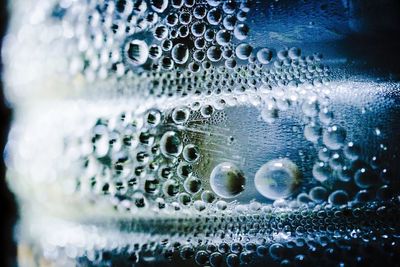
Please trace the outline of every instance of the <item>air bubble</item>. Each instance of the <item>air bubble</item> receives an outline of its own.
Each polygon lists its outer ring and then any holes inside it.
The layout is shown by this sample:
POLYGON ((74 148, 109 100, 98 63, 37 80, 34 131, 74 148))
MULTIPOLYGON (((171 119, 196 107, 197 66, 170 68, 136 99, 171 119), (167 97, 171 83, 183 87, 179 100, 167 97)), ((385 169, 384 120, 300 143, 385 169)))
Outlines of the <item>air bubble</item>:
POLYGON ((271 59, 272 59, 272 55, 273 55, 271 50, 267 48, 263 48, 259 50, 256 55, 258 61, 262 64, 266 64, 270 63, 271 59))
POLYGON ((223 6, 222 8, 224 13, 227 14, 232 14, 234 13, 236 8, 236 4, 235 1, 224 1, 223 6))
POLYGON ((182 64, 186 63, 189 58, 189 51, 186 45, 178 43, 173 48, 171 52, 172 59, 178 64, 182 64))
POLYGON ((201 250, 196 253, 195 260, 198 265, 202 266, 206 264, 207 264, 209 258, 209 254, 205 251, 201 250))
POLYGON ((170 51, 172 49, 173 45, 172 41, 168 39, 165 39, 161 44, 162 50, 166 51, 170 51))
POLYGON ((201 187, 201 180, 194 176, 189 176, 184 182, 184 187, 187 193, 194 194, 200 191, 201 187))
POLYGON ((154 37, 158 40, 163 40, 167 38, 168 36, 168 32, 169 34, 168 28, 164 25, 159 25, 161 26, 157 26, 154 30, 154 37))
POLYGON ((155 109, 148 110, 145 116, 146 117, 146 121, 149 125, 153 126, 157 126, 161 121, 161 112, 159 110, 155 109))
POLYGON ((207 14, 207 21, 212 25, 217 25, 221 22, 222 18, 222 14, 220 10, 216 8, 212 8, 207 14))
POLYGON ((288 56, 288 50, 280 50, 279 52, 278 50, 277 56, 279 60, 285 60, 288 56))
POLYGON ((329 149, 336 150, 340 149, 344 144, 344 142, 346 138, 346 133, 345 129, 339 126, 333 125, 335 126, 330 127, 326 130, 324 130, 323 137, 323 142, 329 149))
POLYGON ((288 50, 288 54, 289 58, 293 59, 297 59, 301 56, 301 52, 300 48, 294 47, 293 47, 288 50))
POLYGON ((177 9, 181 8, 183 6, 184 2, 184 0, 171 0, 171 3, 172 7, 173 7, 177 9))
POLYGON ((326 200, 328 196, 328 192, 327 191, 324 187, 318 186, 315 187, 311 189, 309 194, 311 199, 315 202, 320 203, 326 200))
POLYGON ((306 139, 307 140, 313 143, 317 143, 322 133, 322 131, 320 127, 314 124, 309 124, 305 126, 304 131, 304 135, 306 139))
POLYGON ((178 177, 180 177, 182 179, 186 179, 188 177, 192 174, 192 166, 187 163, 183 162, 182 162, 178 164, 177 171, 176 170, 178 177))
POLYGON ((284 158, 282 159, 278 159, 272 160, 263 165, 256 173, 254 181, 257 191, 265 197, 274 200, 288 197, 294 192, 297 186, 300 182, 301 174, 296 164, 288 159, 284 158))
POLYGON ((249 44, 245 43, 242 43, 238 45, 235 50, 235 53, 238 58, 242 60, 247 60, 251 54, 253 50, 253 49, 249 44))
POLYGON ((211 191, 205 190, 207 191, 202 192, 201 197, 202 201, 204 201, 206 203, 213 203, 215 200, 215 196, 211 191))
POLYGON ((190 113, 190 111, 185 107, 181 107, 179 108, 175 108, 172 113, 172 118, 173 122, 180 125, 186 123, 188 120, 190 113))
POLYGON ((219 45, 224 46, 228 45, 230 43, 231 39, 231 35, 229 31, 225 30, 221 29, 223 30, 219 30, 216 35, 216 40, 219 45))
POLYGON ((210 185, 213 191, 219 196, 225 198, 232 198, 236 196, 241 193, 244 189, 245 185, 245 179, 244 175, 239 168, 238 168, 233 164, 228 162, 224 162, 217 165, 212 171, 210 177, 210 185))
POLYGON ((176 24, 177 26, 178 20, 179 20, 177 15, 172 13, 170 14, 166 17, 166 24, 171 27, 175 26, 176 24))
POLYGON ((225 29, 230 31, 234 30, 235 26, 237 20, 235 16, 228 15, 230 16, 226 16, 223 20, 223 25, 225 29))
POLYGON ((202 19, 206 16, 207 12, 207 11, 204 6, 200 5, 201 6, 196 6, 193 11, 193 16, 198 19, 202 19))
POLYGON ((183 150, 183 157, 186 161, 191 163, 195 162, 199 159, 200 155, 199 149, 194 145, 193 144, 189 144, 185 146, 183 150))
POLYGON ((179 192, 179 186, 178 182, 172 179, 168 180, 163 184, 163 192, 166 196, 170 196, 171 197, 176 196, 179 192))
POLYGON ((245 24, 241 24, 243 23, 236 25, 234 29, 234 37, 238 40, 242 41, 242 40, 246 39, 249 33, 249 27, 245 24))
MULTIPOLYGON (((194 42, 195 48, 199 49, 203 49, 204 48, 206 44, 205 39, 201 38, 196 38, 194 42)), ((194 52, 194 57, 196 54, 197 53, 203 53, 201 54, 205 55, 206 54, 202 51, 198 50, 194 52)), ((198 61, 202 61, 203 60, 198 60, 198 61)), ((203 59, 204 59, 204 57, 203 55, 203 59)))
POLYGON ((277 119, 279 114, 277 113, 279 112, 278 109, 272 106, 268 106, 263 109, 262 108, 261 114, 261 118, 266 122, 270 124, 274 123, 276 119, 277 119))
POLYGON ((324 182, 329 179, 332 171, 331 170, 327 165, 326 163, 322 162, 318 162, 314 164, 312 171, 313 176, 316 180, 320 182, 324 182))
POLYGON ((131 63, 135 66, 139 66, 144 64, 147 60, 149 55, 149 49, 147 45, 144 41, 135 39, 131 41, 128 46, 127 52, 131 63))
POLYGON ((152 45, 151 47, 150 45, 149 52, 149 57, 152 59, 157 59, 161 57, 162 53, 161 47, 157 45, 152 45))
POLYGON ((344 150, 344 154, 349 160, 353 160, 353 161, 358 159, 359 158, 361 153, 361 149, 358 145, 353 143, 354 142, 350 142, 345 146, 344 150))
POLYGON ((214 62, 218 62, 222 57, 222 52, 219 47, 215 46, 211 46, 207 51, 207 57, 210 61, 214 62))
POLYGON ((357 170, 354 176, 354 181, 358 187, 363 188, 368 188, 379 183, 379 179, 376 173, 371 169, 367 167, 357 170))
POLYGON ((348 195, 346 191, 342 190, 337 190, 335 191, 329 195, 329 199, 328 197, 329 203, 330 203, 334 205, 342 205, 347 204, 348 199, 348 195))
POLYGON ((155 12, 160 13, 164 12, 168 5, 168 0, 150 0, 150 3, 151 7, 155 12))
POLYGON ((193 23, 191 27, 191 34, 192 32, 193 36, 198 37, 202 36, 205 32, 206 31, 206 27, 204 23, 199 21, 198 21, 194 23, 193 23))
POLYGON ((214 40, 215 36, 215 31, 211 29, 207 29, 205 33, 204 37, 206 41, 211 42, 214 40))
POLYGON ((222 266, 223 260, 223 256, 219 252, 215 252, 211 254, 209 258, 210 265, 211 267, 215 267, 222 266))
POLYGON ((182 12, 179 16, 179 21, 181 24, 186 25, 190 23, 192 19, 192 17, 190 13, 188 12, 182 12))
POLYGON ((203 106, 202 106, 200 111, 202 116, 205 118, 210 118, 214 111, 214 108, 210 105, 205 105, 203 106))
POLYGON ((160 149, 162 154, 167 157, 176 157, 180 155, 183 149, 183 146, 178 134, 176 132, 172 131, 167 131, 169 132, 164 133, 160 141, 160 149))
POLYGON ((283 257, 284 247, 282 244, 278 243, 273 243, 269 248, 269 253, 272 258, 276 260, 277 259, 281 259, 283 257))
POLYGON ((165 70, 172 70, 174 66, 174 61, 169 57, 162 57, 161 59, 160 57, 161 67, 165 70))

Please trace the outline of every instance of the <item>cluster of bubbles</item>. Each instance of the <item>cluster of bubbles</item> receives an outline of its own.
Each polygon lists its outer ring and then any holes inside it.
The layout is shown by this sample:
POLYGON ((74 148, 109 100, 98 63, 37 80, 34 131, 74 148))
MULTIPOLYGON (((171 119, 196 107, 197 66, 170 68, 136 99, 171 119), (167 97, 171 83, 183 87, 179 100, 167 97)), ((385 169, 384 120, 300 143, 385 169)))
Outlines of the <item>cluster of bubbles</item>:
POLYGON ((240 92, 257 90, 261 85, 268 86, 293 84, 294 85, 306 82, 320 84, 328 81, 329 68, 321 64, 321 54, 304 56, 297 47, 281 49, 254 46, 248 39, 251 32, 246 22, 247 16, 252 10, 250 1, 161 1, 162 5, 148 1, 136 1, 90 1, 84 4, 73 1, 55 1, 54 6, 37 6, 45 10, 47 16, 41 20, 37 27, 32 28, 32 38, 36 38, 45 27, 49 32, 48 25, 60 25, 55 30, 52 42, 47 43, 39 38, 35 42, 41 50, 62 52, 62 57, 68 63, 58 62, 57 68, 50 66, 46 71, 61 71, 68 74, 66 81, 72 82, 68 86, 72 89, 78 84, 80 92, 83 88, 90 93, 95 86, 95 95, 102 91, 120 92, 137 96, 167 96, 208 95, 234 91, 240 92))
POLYGON ((76 247, 63 244, 44 249, 48 258, 56 258, 64 253, 84 266, 105 264, 126 265, 144 262, 208 266, 233 266, 268 263, 272 266, 300 266, 325 265, 363 264, 368 258, 353 256, 355 252, 383 254, 382 247, 390 251, 387 263, 395 262, 397 245, 390 241, 398 237, 398 184, 385 160, 394 156, 380 140, 382 132, 375 128, 376 154, 367 153, 336 115, 330 97, 332 86, 330 69, 322 63, 322 54, 303 55, 301 48, 291 47, 280 49, 257 47, 249 41, 250 29, 245 22, 251 10, 252 1, 186 0, 118 0, 112 1, 61 1, 54 5, 49 20, 62 23, 69 74, 72 78, 80 77, 97 91, 99 82, 111 81, 111 91, 122 97, 133 95, 139 101, 144 100, 150 108, 143 112, 129 109, 117 115, 99 116, 72 136, 71 131, 65 135, 63 156, 78 152, 77 160, 63 164, 68 177, 73 173, 73 193, 95 206, 103 200, 115 210, 117 218, 133 219, 122 224, 138 243, 133 245, 123 238, 99 244, 90 243, 76 247), (234 129, 225 129, 229 111, 240 106, 257 109, 260 127, 275 127, 292 109, 300 118, 300 136, 312 147, 311 165, 287 155, 257 161, 255 169, 249 176, 249 159, 241 155, 243 147, 235 141, 241 138, 234 129))
MULTIPOLYGON (((233 161, 218 159, 216 155, 210 153, 210 142, 218 133, 209 128, 209 134, 198 135, 198 125, 223 125, 227 118, 225 112, 232 100, 232 95, 223 95, 216 103, 194 102, 164 110, 151 108, 139 115, 132 111, 123 112, 113 118, 99 118, 89 131, 73 144, 82 144, 91 143, 91 149, 87 150, 79 159, 80 170, 76 188, 85 197, 89 197, 93 194, 108 196, 117 209, 137 212, 138 208, 144 210, 178 210, 194 207, 197 211, 220 210, 219 207, 235 207, 235 203, 227 203, 228 200, 241 200, 242 193, 257 190, 254 199, 258 195, 264 197, 266 203, 291 206, 312 205, 328 202, 332 205, 345 205, 352 202, 364 202, 375 199, 388 200, 394 196, 395 185, 388 170, 382 162, 375 155, 370 162, 359 145, 347 140, 346 130, 333 122, 333 113, 328 110, 328 99, 309 101, 315 97, 311 89, 311 95, 295 101, 289 99, 294 95, 279 95, 280 89, 270 89, 269 94, 264 94, 255 105, 260 108, 260 117, 269 125, 274 124, 275 120, 264 120, 263 111, 273 105, 276 112, 276 119, 289 108, 298 108, 304 119, 304 139, 312 144, 316 154, 316 161, 308 173, 299 167, 302 163, 283 157, 270 160, 260 166, 252 178, 247 175, 246 167, 233 161), (318 130, 309 130, 318 123, 318 130)), ((236 147, 230 140, 238 137, 234 135, 227 139, 223 133, 224 139, 219 141, 226 147, 236 147)))
POLYGON ((163 264, 163 266, 172 266, 178 264, 188 266, 256 266, 267 263, 271 266, 308 266, 322 264, 326 266, 348 265, 353 266, 364 266, 369 263, 373 266, 378 263, 394 264, 398 259, 396 242, 391 241, 396 234, 395 227, 399 227, 399 201, 395 200, 383 203, 377 202, 349 207, 331 207, 327 204, 318 205, 312 208, 304 206, 290 212, 281 207, 264 207, 253 201, 248 208, 236 213, 229 212, 223 217, 212 215, 205 217, 181 219, 179 226, 175 220, 163 220, 162 225, 154 221, 137 221, 134 230, 141 235, 120 236, 117 241, 107 228, 58 228, 64 231, 82 231, 91 238, 79 241, 80 247, 73 242, 60 247, 55 240, 60 233, 54 232, 55 236, 44 238, 48 246, 46 252, 47 258, 61 263, 71 261, 81 266, 104 264, 127 266, 134 264, 163 264), (388 230, 382 238, 380 230, 384 227, 393 228, 393 232, 388 230), (106 241, 109 237, 111 242, 101 244, 100 234, 106 241), (386 255, 382 260, 381 255, 386 255), (103 247, 98 251, 97 247, 103 247))
POLYGON ((79 162, 83 167, 77 181, 77 190, 87 197, 91 195, 106 195, 110 197, 116 208, 123 210, 151 209, 162 210, 166 208, 177 210, 190 205, 201 211, 206 205, 215 201, 216 197, 212 192, 203 189, 203 183, 196 171, 196 166, 202 163, 201 142, 194 143, 190 141, 190 135, 183 130, 191 117, 197 116, 187 105, 163 111, 153 108, 148 110, 143 114, 135 117, 133 113, 125 112, 112 119, 99 119, 95 124, 86 138, 90 139, 92 146, 87 155, 80 157, 79 162))
POLYGON ((70 61, 69 68, 72 75, 82 73, 87 81, 102 80, 112 78, 145 76, 148 81, 151 76, 153 82, 168 75, 177 76, 177 70, 185 70, 189 73, 194 74, 204 72, 217 65, 225 66, 230 69, 236 68, 238 62, 257 61, 265 65, 271 62, 273 52, 267 48, 263 48, 258 51, 253 51, 253 47, 245 41, 249 33, 249 28, 246 24, 247 15, 250 10, 250 3, 246 1, 203 1, 198 3, 194 1, 159 1, 111 1, 92 3, 85 6, 78 3, 70 3, 66 6, 60 3, 56 4, 52 10, 53 20, 62 20, 65 27, 70 30, 67 41, 70 61))

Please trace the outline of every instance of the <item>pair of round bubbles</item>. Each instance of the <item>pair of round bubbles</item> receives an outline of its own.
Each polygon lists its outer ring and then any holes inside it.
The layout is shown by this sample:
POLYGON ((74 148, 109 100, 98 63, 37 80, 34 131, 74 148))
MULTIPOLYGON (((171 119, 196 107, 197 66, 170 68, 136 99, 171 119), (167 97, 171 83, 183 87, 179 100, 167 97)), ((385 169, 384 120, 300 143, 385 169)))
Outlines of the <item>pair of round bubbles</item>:
MULTIPOLYGON (((254 177, 254 185, 257 191, 263 196, 269 199, 274 200, 289 197, 295 190, 300 183, 301 179, 301 173, 297 165, 287 158, 283 158, 281 159, 274 159, 266 163, 259 168, 254 177)), ((235 164, 228 162, 224 162, 217 165, 212 171, 210 177, 210 185, 213 191, 222 198, 234 198, 244 191, 246 187, 246 179, 244 174, 235 164)))

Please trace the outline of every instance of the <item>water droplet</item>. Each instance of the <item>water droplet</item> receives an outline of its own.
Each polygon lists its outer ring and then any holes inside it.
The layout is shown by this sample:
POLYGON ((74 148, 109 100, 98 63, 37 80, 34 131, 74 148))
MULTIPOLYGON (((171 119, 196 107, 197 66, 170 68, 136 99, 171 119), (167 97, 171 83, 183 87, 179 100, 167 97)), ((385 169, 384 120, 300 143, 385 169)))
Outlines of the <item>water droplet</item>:
POLYGON ((179 108, 175 108, 172 113, 172 119, 174 122, 175 123, 181 125, 179 124, 184 124, 188 119, 190 114, 189 110, 185 107, 181 107, 179 108))
POLYGON ((326 163, 322 162, 318 162, 314 164, 312 172, 313 176, 316 180, 320 182, 324 182, 329 179, 332 171, 331 170, 327 165, 326 163))
POLYGON ((200 111, 202 116, 205 118, 210 118, 214 111, 214 108, 210 105, 205 105, 203 106, 202 106, 200 111))
POLYGON ((158 125, 161 121, 161 112, 159 110, 155 109, 151 109, 147 111, 145 116, 146 120, 146 121, 149 125, 153 126, 153 127, 158 125))
POLYGON ((211 46, 207 51, 207 57, 210 61, 214 62, 218 62, 222 57, 222 52, 220 48, 216 46, 211 46))
POLYGON ((173 48, 171 52, 172 59, 178 64, 182 64, 186 63, 189 58, 189 51, 185 44, 177 43, 173 48))
POLYGON ((176 132, 172 131, 167 131, 169 132, 164 133, 160 141, 160 149, 162 154, 167 157, 176 157, 180 155, 183 149, 183 146, 178 134, 176 132))
POLYGON ((144 41, 136 39, 130 42, 127 47, 127 53, 131 63, 135 66, 139 66, 144 64, 147 60, 149 55, 149 49, 147 45, 144 41))
POLYGON ((205 32, 206 31, 206 27, 204 23, 200 21, 196 21, 198 22, 193 23, 191 27, 191 34, 192 32, 193 36, 198 37, 202 36, 205 32))
POLYGON ((202 192, 201 197, 202 201, 204 201, 206 203, 213 203, 215 199, 215 195, 210 191, 206 190, 207 191, 202 192))
POLYGON ((198 265, 202 266, 206 264, 207 264, 209 257, 208 253, 205 251, 201 250, 196 253, 195 260, 198 265))
POLYGON ((236 196, 241 193, 244 189, 245 185, 245 178, 243 174, 240 169, 233 164, 228 162, 224 162, 217 165, 212 171, 210 177, 210 184, 212 189, 215 193, 221 197, 226 198, 232 198, 236 196))
POLYGON ((194 145, 193 144, 189 144, 185 146, 183 150, 183 157, 186 161, 191 163, 195 162, 199 159, 200 155, 199 149, 194 145))
POLYGON ((323 142, 329 149, 336 150, 340 149, 343 145, 346 138, 346 133, 345 129, 339 126, 333 125, 335 126, 330 127, 326 130, 324 130, 323 137, 323 142))
POLYGON ((348 195, 346 191, 342 190, 337 190, 330 194, 328 199, 329 203, 330 203, 334 205, 342 205, 347 204, 348 199, 348 195))
POLYGON ((311 189, 309 194, 311 199, 316 202, 318 203, 322 202, 326 200, 328 196, 328 192, 327 191, 324 187, 318 186, 315 187, 311 189))
POLYGON ((241 24, 237 24, 234 29, 234 34, 235 38, 239 40, 243 40, 246 39, 249 33, 249 28, 246 24, 240 23, 241 24))
POLYGON ((282 159, 275 159, 268 162, 262 166, 256 173, 254 181, 257 191, 265 197, 274 200, 288 197, 293 193, 300 181, 301 175, 297 165, 288 159, 284 158, 282 159))
POLYGON ((356 172, 354 176, 354 181, 358 187, 363 188, 368 188, 379 183, 379 179, 377 174, 370 168, 369 167, 365 167, 358 170, 356 172))
POLYGON ((150 0, 150 3, 151 7, 155 12, 160 13, 164 12, 168 5, 168 0, 150 0))
POLYGON ((222 18, 222 14, 220 10, 216 8, 212 8, 207 14, 207 21, 212 25, 217 25, 221 22, 222 18))
POLYGON ((293 47, 288 50, 288 54, 289 58, 293 59, 297 59, 301 56, 301 52, 300 48, 294 47, 293 47))
POLYGON ((229 31, 222 29, 218 31, 216 35, 216 40, 219 45, 224 46, 228 45, 230 43, 231 39, 231 35, 229 31))
POLYGON ((238 45, 235 50, 235 53, 238 58, 242 60, 247 60, 251 54, 253 49, 249 44, 245 43, 242 43, 238 45))
POLYGON ((267 48, 263 48, 259 50, 256 55, 258 61, 262 64, 266 64, 270 63, 271 59, 272 59, 272 55, 273 55, 271 50, 267 48))

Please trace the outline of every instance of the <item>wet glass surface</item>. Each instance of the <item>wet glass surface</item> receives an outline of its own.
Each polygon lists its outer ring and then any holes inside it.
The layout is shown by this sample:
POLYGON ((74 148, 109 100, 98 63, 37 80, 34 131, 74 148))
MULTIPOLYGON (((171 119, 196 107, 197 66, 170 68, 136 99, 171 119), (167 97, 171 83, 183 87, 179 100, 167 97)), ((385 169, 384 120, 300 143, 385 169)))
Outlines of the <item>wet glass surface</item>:
POLYGON ((5 153, 9 186, 17 196, 21 215, 17 230, 20 266, 376 266, 399 266, 399 199, 400 82, 399 47, 400 4, 395 1, 221 1, 169 0, 127 1, 20 0, 10 2, 11 20, 3 45, 5 94, 15 113, 5 153))

